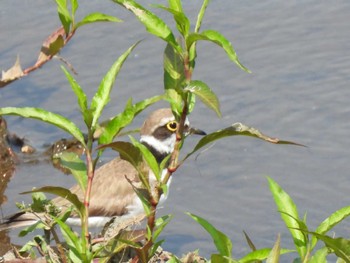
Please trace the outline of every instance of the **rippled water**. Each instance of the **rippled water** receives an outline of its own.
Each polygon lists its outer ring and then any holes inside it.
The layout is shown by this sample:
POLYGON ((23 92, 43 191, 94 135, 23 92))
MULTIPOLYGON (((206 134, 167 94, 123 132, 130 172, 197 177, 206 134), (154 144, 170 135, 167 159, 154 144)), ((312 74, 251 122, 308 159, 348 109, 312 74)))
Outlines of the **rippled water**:
MULTIPOLYGON (((329 2, 325 1, 212 1, 203 24, 203 29, 215 29, 221 31, 233 44, 242 63, 253 71, 252 75, 245 73, 232 64, 221 49, 211 44, 199 42, 197 66, 194 78, 203 80, 217 93, 221 103, 223 118, 217 119, 215 114, 199 103, 191 116, 192 124, 210 132, 239 121, 257 128, 269 135, 306 144, 308 148, 272 145, 250 138, 228 138, 216 143, 212 147, 184 165, 175 176, 168 201, 160 213, 172 213, 175 217, 165 231, 164 247, 180 255, 196 247, 206 256, 216 250, 209 236, 183 212, 190 211, 207 219, 231 238, 234 246, 234 256, 239 257, 249 251, 242 233, 245 229, 257 247, 271 247, 280 232, 283 247, 292 248, 292 241, 278 213, 268 188, 267 175, 276 180, 294 199, 302 216, 306 211, 309 225, 312 230, 332 212, 349 204, 349 136, 350 60, 349 41, 350 3, 346 1, 329 2)), ((100 11, 123 18, 126 23, 92 25, 81 28, 71 42, 60 54, 71 62, 79 73, 77 80, 91 97, 103 75, 118 56, 137 40, 144 39, 128 60, 120 74, 104 117, 109 117, 120 111, 130 96, 136 101, 162 92, 162 60, 163 42, 146 34, 144 29, 133 16, 110 2, 97 0, 82 4, 78 12, 82 16, 91 11, 100 11)), ((54 4, 49 1, 10 0, 0 2, 0 69, 9 68, 19 53, 23 66, 33 65, 42 41, 59 25, 54 4)), ((67 116, 83 127, 73 94, 62 72, 58 61, 52 61, 41 69, 5 88, 0 90, 0 106, 38 106, 67 116)), ((38 186, 55 183, 65 185, 73 183, 70 177, 64 177, 44 163, 34 166, 21 164, 6 191, 8 202, 2 206, 2 214, 8 214, 16 211, 14 202, 29 199, 17 193, 38 186)), ((64 133, 50 126, 34 121, 9 116, 8 123, 10 129, 29 139, 34 146, 38 147, 63 137, 64 133)), ((184 5, 191 19, 195 19, 201 1, 188 1, 184 5)), ((335 235, 350 236, 348 219, 335 229, 335 235)), ((166 21, 171 21, 171 17, 155 9, 166 21)), ((146 113, 135 121, 135 126, 140 125, 146 113)), ((190 138, 188 143, 193 146, 197 138, 190 138)), ((12 232, 11 240, 18 240, 12 232)))

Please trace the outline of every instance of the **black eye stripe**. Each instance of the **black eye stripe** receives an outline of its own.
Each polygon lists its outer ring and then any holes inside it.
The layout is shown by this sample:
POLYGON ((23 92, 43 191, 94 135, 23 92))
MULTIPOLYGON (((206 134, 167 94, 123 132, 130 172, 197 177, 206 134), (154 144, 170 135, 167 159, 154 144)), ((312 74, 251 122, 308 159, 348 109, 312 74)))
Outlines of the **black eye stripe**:
POLYGON ((159 127, 154 131, 152 135, 156 138, 162 141, 163 140, 164 140, 170 137, 173 133, 172 131, 168 129, 167 125, 164 126, 160 127, 159 127))

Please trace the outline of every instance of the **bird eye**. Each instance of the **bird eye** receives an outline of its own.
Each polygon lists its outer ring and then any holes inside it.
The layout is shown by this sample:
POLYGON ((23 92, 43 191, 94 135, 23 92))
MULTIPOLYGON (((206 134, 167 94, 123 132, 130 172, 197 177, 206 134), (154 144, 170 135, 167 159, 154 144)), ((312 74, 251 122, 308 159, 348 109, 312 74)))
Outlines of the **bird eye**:
POLYGON ((168 123, 167 124, 166 126, 169 131, 175 132, 177 128, 177 123, 176 121, 172 121, 168 123))

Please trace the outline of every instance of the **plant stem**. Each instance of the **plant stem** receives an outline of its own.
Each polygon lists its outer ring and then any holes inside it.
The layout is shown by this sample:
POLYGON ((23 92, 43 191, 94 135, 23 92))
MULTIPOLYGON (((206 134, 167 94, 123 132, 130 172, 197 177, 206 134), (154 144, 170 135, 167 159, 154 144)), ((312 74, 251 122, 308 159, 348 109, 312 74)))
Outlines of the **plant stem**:
POLYGON ((93 136, 94 130, 93 132, 91 128, 89 128, 87 145, 86 154, 87 173, 88 179, 87 185, 84 198, 85 214, 83 215, 82 222, 82 230, 85 235, 86 243, 87 247, 89 247, 89 243, 90 239, 88 226, 89 212, 90 198, 92 186, 94 175, 94 162, 92 159, 92 152, 93 136))
POLYGON ((65 255, 63 246, 59 239, 59 238, 53 226, 51 229, 51 232, 56 243, 58 251, 60 255, 60 259, 61 258, 63 263, 67 263, 67 260, 66 255, 65 255))

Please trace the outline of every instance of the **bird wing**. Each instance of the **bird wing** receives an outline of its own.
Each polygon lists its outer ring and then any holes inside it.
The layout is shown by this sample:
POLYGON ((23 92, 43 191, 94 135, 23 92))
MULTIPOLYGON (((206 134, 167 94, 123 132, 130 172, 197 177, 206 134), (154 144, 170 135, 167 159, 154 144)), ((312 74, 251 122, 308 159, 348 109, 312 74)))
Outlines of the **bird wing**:
MULTIPOLYGON (((129 162, 119 158, 115 158, 115 159, 105 164, 96 170, 94 177, 90 196, 89 211, 89 216, 120 216, 128 212, 127 210, 127 206, 133 203, 136 196, 132 184, 136 185, 140 182, 137 171, 129 162)), ((64 210, 67 207, 71 206, 68 200, 60 197, 53 199, 53 201, 56 205, 64 210)), ((84 195, 79 186, 76 185, 70 189, 71 192, 76 194, 82 202, 84 199, 84 195)))

